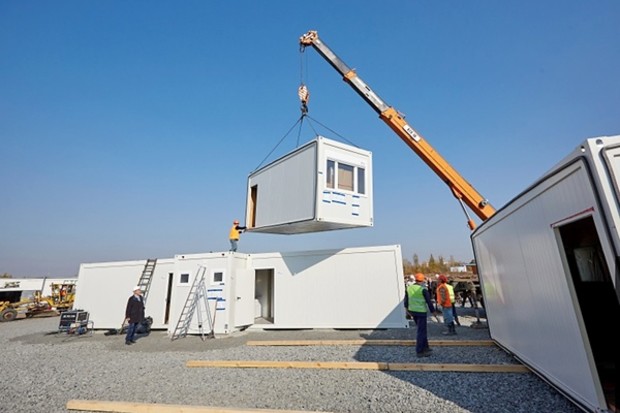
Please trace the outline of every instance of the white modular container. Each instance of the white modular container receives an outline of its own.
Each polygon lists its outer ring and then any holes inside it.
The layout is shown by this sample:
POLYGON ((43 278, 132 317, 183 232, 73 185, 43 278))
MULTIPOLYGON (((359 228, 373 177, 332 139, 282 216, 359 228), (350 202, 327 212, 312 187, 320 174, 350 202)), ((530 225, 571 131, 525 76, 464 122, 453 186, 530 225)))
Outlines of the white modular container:
MULTIPOLYGON (((170 335, 175 331, 196 277, 204 274, 208 308, 201 302, 200 309, 205 330, 209 313, 217 335, 224 335, 247 328, 260 329, 321 328, 402 328, 408 326, 403 305, 404 290, 401 248, 397 245, 349 248, 330 250, 251 254, 229 252, 177 255, 172 259, 158 259, 146 304, 146 315, 153 317, 153 329, 166 329, 170 335), (361 302, 374 304, 360 306, 361 302)), ((96 329, 117 329, 121 326, 127 301, 144 268, 145 261, 117 262, 85 264, 80 265, 80 287, 77 292, 76 307, 88 311, 96 329)), ((189 334, 199 334, 197 310, 189 325, 189 334)))
MULTIPOLYGON (((100 263, 84 263, 80 265, 78 277, 79 281, 74 302, 74 308, 89 312, 89 319, 94 322, 95 329, 119 329, 124 321, 127 301, 133 293, 133 287, 139 282, 147 260, 138 260, 136 261, 106 262, 100 263)), ((153 318, 152 328, 162 328, 166 326, 169 318, 172 277, 174 272, 174 259, 158 259, 154 270, 145 305, 146 315, 153 318)))
POLYGON ((8 278, 6 279, 0 279, 0 293, 5 292, 37 291, 41 291, 43 296, 50 296, 52 292, 51 287, 52 284, 57 284, 68 283, 77 284, 77 278, 8 278))
POLYGON ((408 328, 403 305, 404 292, 402 256, 400 245, 384 246, 349 248, 343 249, 254 254, 249 257, 250 266, 255 270, 255 293, 257 320, 249 329, 341 328, 362 329, 389 328, 408 328))
POLYGON ((371 227, 373 223, 372 172, 372 152, 319 136, 313 140, 251 174, 248 179, 246 214, 246 224, 248 231, 283 234, 292 234, 361 227, 371 227))
POLYGON ((620 136, 588 139, 538 181, 498 211, 472 233, 472 242, 484 297, 491 337, 584 409, 593 412, 606 411, 614 403, 617 390, 618 339, 614 336, 620 314, 618 277, 620 257, 619 229, 620 181, 620 136))

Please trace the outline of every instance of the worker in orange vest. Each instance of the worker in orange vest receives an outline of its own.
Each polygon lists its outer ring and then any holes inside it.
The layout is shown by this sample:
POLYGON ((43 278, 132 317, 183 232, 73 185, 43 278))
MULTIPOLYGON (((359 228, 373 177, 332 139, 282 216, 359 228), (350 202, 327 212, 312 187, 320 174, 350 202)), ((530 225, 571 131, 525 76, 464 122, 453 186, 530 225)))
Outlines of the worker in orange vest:
POLYGON ((444 320, 444 324, 448 327, 448 331, 441 333, 447 335, 455 335, 456 331, 455 327, 452 307, 452 303, 449 290, 447 286, 447 277, 441 273, 438 278, 439 284, 436 291, 437 299, 437 304, 441 307, 444 320))

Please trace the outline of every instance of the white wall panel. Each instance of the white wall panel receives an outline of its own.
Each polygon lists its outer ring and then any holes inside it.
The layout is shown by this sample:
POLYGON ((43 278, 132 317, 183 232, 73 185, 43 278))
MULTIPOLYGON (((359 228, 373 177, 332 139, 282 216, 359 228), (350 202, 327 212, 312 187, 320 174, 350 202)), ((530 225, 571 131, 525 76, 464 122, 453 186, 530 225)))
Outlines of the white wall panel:
POLYGON ((583 327, 578 306, 563 267, 561 252, 553 227, 554 223, 580 216, 590 208, 599 209, 584 164, 580 162, 532 188, 488 220, 472 237, 475 253, 484 293, 489 325, 492 338, 523 360, 556 385, 584 404, 597 405, 597 395, 589 351, 582 336, 583 327))

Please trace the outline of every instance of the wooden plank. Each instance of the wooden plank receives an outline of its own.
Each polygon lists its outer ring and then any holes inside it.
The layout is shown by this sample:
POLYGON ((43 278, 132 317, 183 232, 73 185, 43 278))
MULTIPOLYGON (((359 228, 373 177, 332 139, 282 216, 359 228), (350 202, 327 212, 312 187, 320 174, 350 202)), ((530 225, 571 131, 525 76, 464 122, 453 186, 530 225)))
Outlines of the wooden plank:
POLYGON ((132 413, 323 413, 325 412, 289 410, 259 409, 245 408, 246 409, 200 406, 142 403, 111 401, 87 400, 69 400, 66 406, 67 410, 75 410, 97 412, 132 413))
POLYGON ((392 363, 370 362, 318 362, 294 361, 221 360, 190 360, 186 362, 186 367, 244 368, 285 368, 308 369, 331 369, 354 370, 429 371, 470 372, 493 372, 524 373, 529 372, 529 369, 523 365, 515 364, 450 364, 430 363, 426 364, 412 363, 392 363))
MULTIPOLYGON (((352 339, 350 340, 268 340, 250 341, 246 342, 246 346, 332 346, 345 345, 370 346, 374 345, 383 346, 415 346, 416 340, 395 340, 363 339, 352 339)), ((494 346, 495 342, 492 340, 429 340, 429 346, 494 346)))
POLYGON ((237 360, 191 360, 186 362, 186 367, 217 367, 240 368, 285 368, 308 369, 353 369, 376 370, 388 370, 387 363, 365 362, 317 362, 295 361, 267 361, 247 360, 243 361, 237 360))
POLYGON ((461 372, 502 373, 526 373, 530 371, 526 366, 518 364, 457 364, 459 363, 450 364, 430 363, 426 364, 404 363, 389 363, 389 370, 396 371, 438 371, 461 372))

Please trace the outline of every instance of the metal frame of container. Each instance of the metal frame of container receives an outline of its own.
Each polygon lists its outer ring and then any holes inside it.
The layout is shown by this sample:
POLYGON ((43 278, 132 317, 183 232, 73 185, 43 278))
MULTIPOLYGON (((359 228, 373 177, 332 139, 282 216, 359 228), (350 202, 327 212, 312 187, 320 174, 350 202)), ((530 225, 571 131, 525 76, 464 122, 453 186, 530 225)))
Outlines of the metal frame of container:
POLYGON ((618 268, 620 245, 619 238, 620 172, 620 136, 588 139, 535 183, 499 210, 472 233, 472 242, 484 297, 491 337, 582 408, 589 411, 606 411, 617 390, 608 389, 616 379, 617 339, 611 336, 619 316, 618 268))
POLYGON ((372 179, 372 153, 368 151, 317 135, 317 138, 250 174, 248 180, 246 210, 246 225, 249 231, 282 234, 292 234, 360 227, 369 227, 373 225, 372 179))

